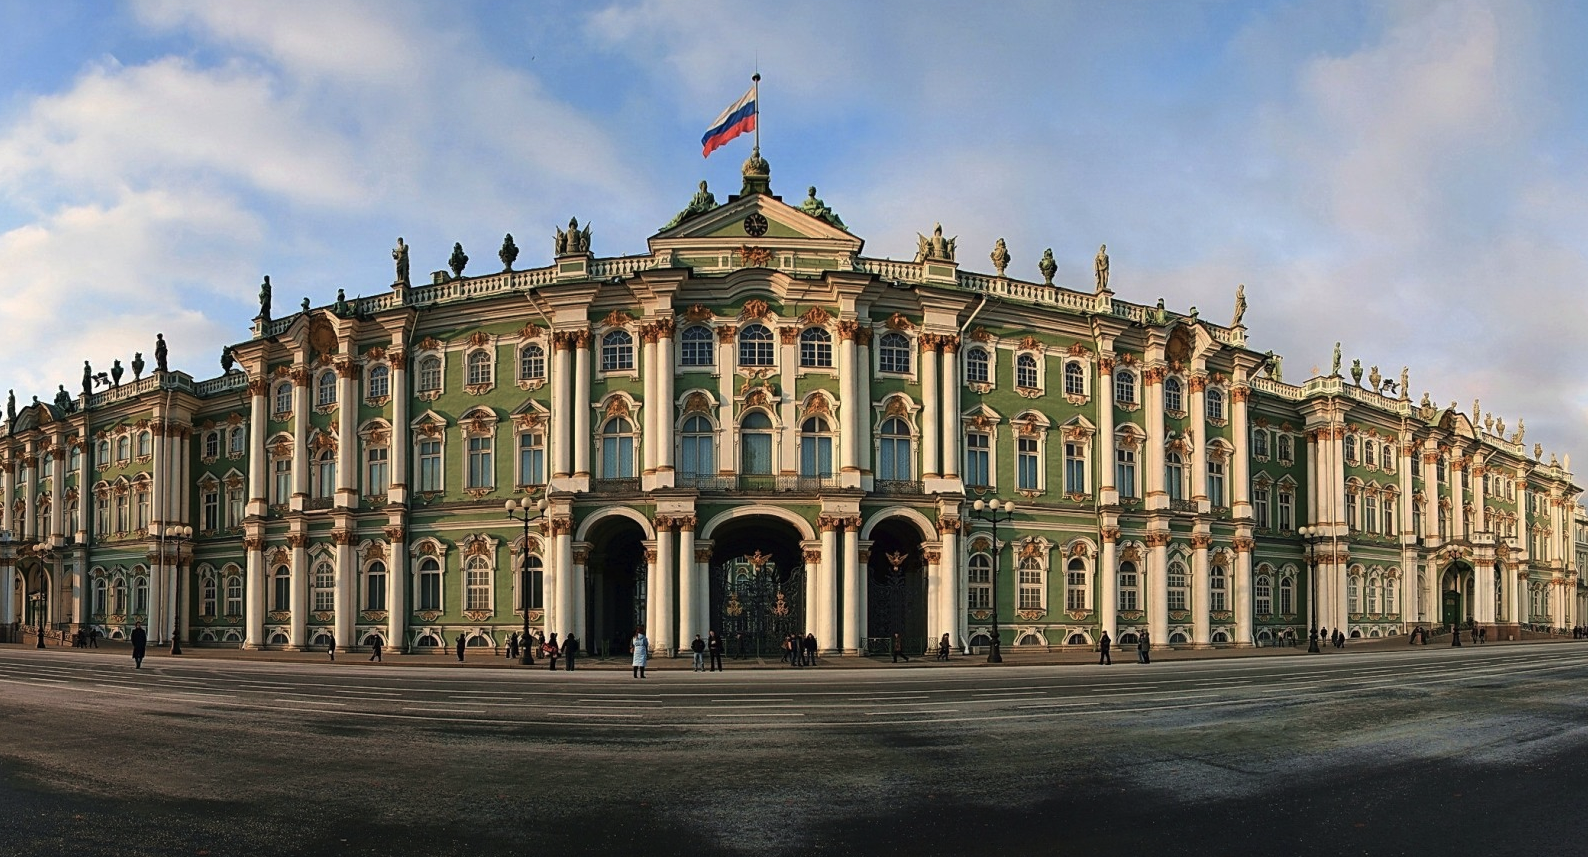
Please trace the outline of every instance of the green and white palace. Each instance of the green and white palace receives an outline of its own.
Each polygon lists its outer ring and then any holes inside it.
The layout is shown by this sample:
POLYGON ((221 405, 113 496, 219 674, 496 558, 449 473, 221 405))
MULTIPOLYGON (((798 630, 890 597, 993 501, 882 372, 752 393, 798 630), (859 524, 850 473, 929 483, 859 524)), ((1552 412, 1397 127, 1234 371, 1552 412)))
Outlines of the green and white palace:
POLYGON ((796 206, 772 194, 765 160, 746 161, 742 191, 719 204, 705 188, 636 255, 596 257, 589 228, 558 229, 549 266, 519 269, 510 239, 493 273, 470 272, 461 250, 427 282, 413 283, 399 242, 396 282, 372 297, 272 315, 267 281, 251 338, 228 348, 225 375, 202 380, 166 366, 100 386, 85 366, 84 392, 11 409, 0 444, 5 535, 0 536, 0 621, 14 638, 42 624, 51 634, 93 626, 115 639, 142 621, 154 642, 289 649, 338 644, 440 652, 462 635, 472 647, 501 647, 515 630, 576 635, 593 650, 623 645, 640 624, 663 652, 718 629, 734 648, 771 650, 784 633, 811 631, 825 653, 882 651, 897 632, 917 651, 948 635, 959 650, 987 645, 996 623, 1005 648, 1094 646, 1103 632, 1126 644, 1146 630, 1157 647, 1251 646, 1320 626, 1363 638, 1404 634, 1417 625, 1479 624, 1500 640, 1520 626, 1572 627, 1585 612, 1579 491, 1565 462, 1490 415, 1413 399, 1406 380, 1351 366, 1289 384, 1274 353, 1249 347, 1241 293, 1230 326, 1114 295, 1105 247, 1082 289, 1054 285, 1051 253, 1027 280, 1005 274, 1010 254, 999 241, 989 274, 964 271, 941 228, 920 238, 914 261, 875 259, 813 190, 796 206), (974 511, 977 498, 1014 504, 1012 516, 974 511), (529 526, 503 512, 508 500, 522 502, 529 526))

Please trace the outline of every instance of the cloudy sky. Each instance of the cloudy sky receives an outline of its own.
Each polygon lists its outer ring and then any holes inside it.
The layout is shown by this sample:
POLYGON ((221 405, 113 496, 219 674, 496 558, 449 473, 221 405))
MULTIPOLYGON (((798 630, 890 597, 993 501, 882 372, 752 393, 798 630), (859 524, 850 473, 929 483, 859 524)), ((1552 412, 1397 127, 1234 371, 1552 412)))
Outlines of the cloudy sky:
POLYGON ((746 3, 741 0, 613 3, 40 2, 0 0, 0 385, 48 399, 60 382, 75 392, 83 358, 100 367, 151 348, 154 330, 171 339, 172 367, 212 378, 221 344, 245 339, 261 275, 273 276, 277 308, 384 290, 398 234, 414 247, 415 274, 442 268, 455 240, 482 264, 510 231, 524 250, 519 266, 547 264, 553 228, 573 216, 592 222, 598 255, 637 253, 706 178, 721 198, 737 188, 743 138, 703 162, 698 141, 707 124, 762 71, 763 145, 777 192, 796 200, 811 183, 877 256, 908 257, 934 220, 960 239, 962 265, 987 272, 992 242, 1006 238, 1015 275, 1034 279, 1042 248, 1053 247, 1061 283, 1088 288, 1092 252, 1106 241, 1120 299, 1188 308, 1227 322, 1236 283, 1247 283, 1251 346, 1284 354, 1291 383, 1328 364, 1332 344, 1393 376, 1409 364, 1414 392, 1528 421, 1528 440, 1588 462, 1588 399, 1579 375, 1588 263, 1587 5, 1564 3, 1304 2, 746 3))

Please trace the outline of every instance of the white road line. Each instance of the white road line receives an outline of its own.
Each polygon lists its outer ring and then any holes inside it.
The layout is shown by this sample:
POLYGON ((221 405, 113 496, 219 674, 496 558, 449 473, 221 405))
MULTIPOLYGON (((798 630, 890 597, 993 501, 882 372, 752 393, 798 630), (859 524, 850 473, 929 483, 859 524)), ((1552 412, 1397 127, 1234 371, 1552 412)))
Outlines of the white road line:
POLYGON ((636 718, 642 715, 631 713, 603 712, 550 710, 544 713, 551 716, 574 717, 609 717, 636 718))
POLYGON ((806 715, 800 712, 746 713, 708 713, 707 716, 713 718, 757 717, 802 717, 806 715))
POLYGON ((345 706, 348 704, 343 702, 296 699, 277 699, 273 701, 279 703, 302 704, 340 706, 345 706))
MULTIPOLYGON (((455 715, 465 714, 484 715, 486 712, 479 710, 456 710, 448 713, 455 715)), ((402 711, 434 711, 433 707, 404 707, 402 711)))
POLYGON ((866 716, 903 716, 915 714, 930 715, 937 715, 947 713, 956 713, 958 709, 941 709, 943 710, 920 711, 903 711, 865 712, 866 716))

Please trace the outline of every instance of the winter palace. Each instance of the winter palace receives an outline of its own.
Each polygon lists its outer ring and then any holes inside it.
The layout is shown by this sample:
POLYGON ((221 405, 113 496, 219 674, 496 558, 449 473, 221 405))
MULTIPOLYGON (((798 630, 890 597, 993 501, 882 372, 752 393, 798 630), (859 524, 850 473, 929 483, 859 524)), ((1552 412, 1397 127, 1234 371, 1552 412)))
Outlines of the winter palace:
POLYGON ((1155 646, 1251 646, 1318 625, 1363 637, 1404 634, 1417 625, 1480 625, 1498 640, 1524 626, 1572 627, 1584 613, 1585 520, 1568 464, 1491 415, 1414 399, 1407 381, 1356 365, 1288 383, 1279 355, 1249 347, 1240 292, 1231 325, 1115 296, 1103 247, 1087 287, 1056 286, 1051 251, 1022 280, 1000 239, 986 274, 960 268, 961 248, 939 228, 920 237, 913 262, 876 259, 812 189, 795 205, 772 193, 768 163, 757 154, 744 164, 742 189, 719 204, 706 187, 636 255, 596 257, 589 228, 557 229, 550 265, 521 269, 510 235, 494 265, 472 267, 459 246, 445 269, 415 283, 399 239, 395 282, 372 297, 273 314, 267 277, 251 337, 226 349, 221 376, 200 380, 167 366, 163 340, 152 372, 85 369, 83 392, 9 408, 1 442, 0 623, 12 637, 93 627, 115 639, 143 622, 153 642, 258 648, 383 645, 406 651, 503 646, 512 632, 576 633, 589 650, 623 646, 638 624, 663 651, 718 629, 733 649, 770 651, 785 633, 811 631, 828 654, 885 651, 895 633, 918 651, 948 635, 959 650, 987 645, 996 623, 1003 647, 1093 646, 1103 632, 1126 644, 1146 630, 1155 646))

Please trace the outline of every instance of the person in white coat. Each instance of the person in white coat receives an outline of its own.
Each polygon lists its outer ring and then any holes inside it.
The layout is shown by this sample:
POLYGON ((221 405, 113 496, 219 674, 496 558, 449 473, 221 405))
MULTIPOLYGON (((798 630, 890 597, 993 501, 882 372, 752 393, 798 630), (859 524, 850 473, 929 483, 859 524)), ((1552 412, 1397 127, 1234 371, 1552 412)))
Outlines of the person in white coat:
POLYGON ((649 654, 649 641, 645 635, 643 627, 637 627, 631 644, 633 678, 645 678, 645 670, 649 654))

